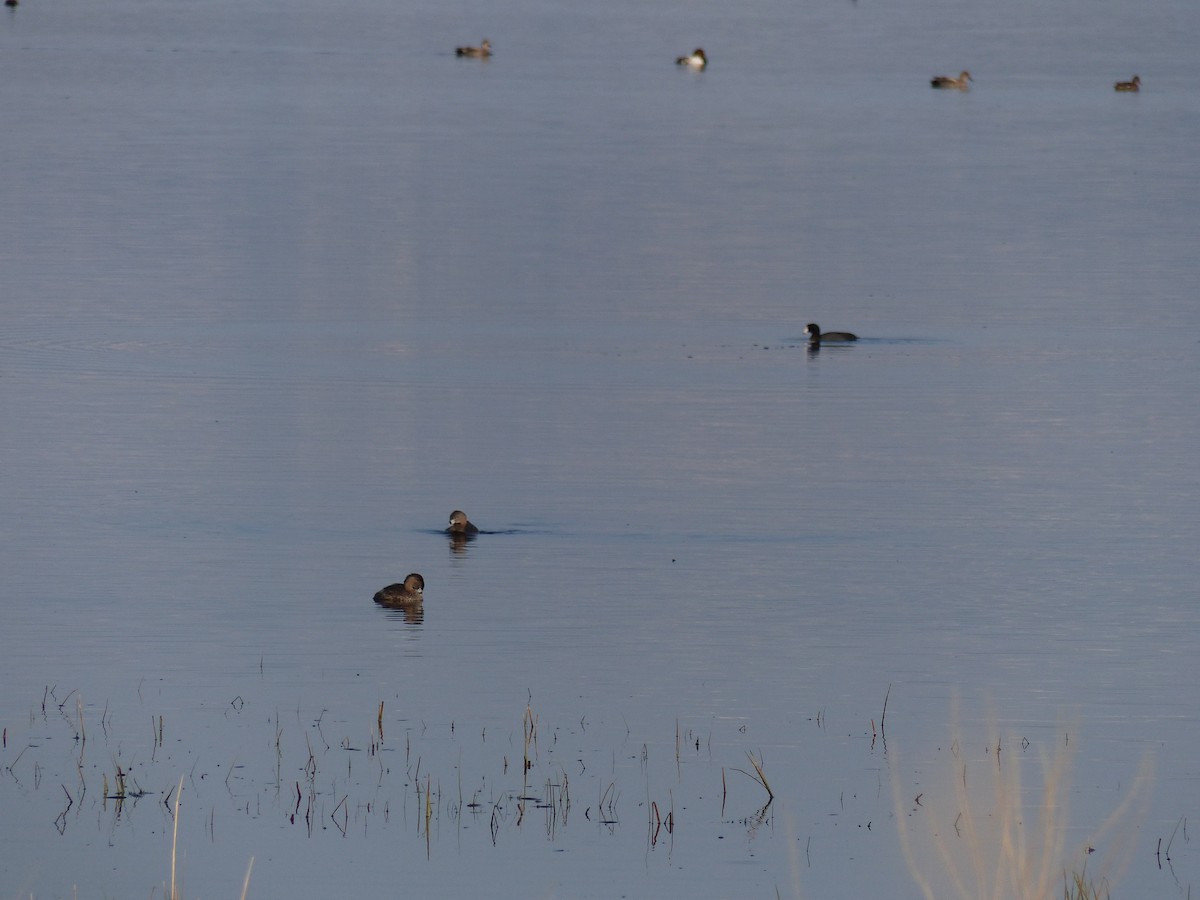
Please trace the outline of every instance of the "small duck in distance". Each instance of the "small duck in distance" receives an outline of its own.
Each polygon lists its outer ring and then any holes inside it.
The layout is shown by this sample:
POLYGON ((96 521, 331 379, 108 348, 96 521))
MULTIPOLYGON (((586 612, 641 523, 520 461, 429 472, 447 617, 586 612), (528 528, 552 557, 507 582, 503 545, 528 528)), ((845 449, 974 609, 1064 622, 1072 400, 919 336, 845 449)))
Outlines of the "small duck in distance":
POLYGON ((467 46, 457 47, 455 51, 457 57, 482 58, 486 58, 492 56, 490 41, 487 39, 483 39, 479 47, 467 46))
POLYGON ((828 332, 822 333, 816 323, 809 323, 804 330, 804 334, 808 337, 810 345, 818 345, 823 342, 851 342, 859 340, 857 335, 847 332, 828 332))
POLYGON ((1119 81, 1115 83, 1114 90, 1118 92, 1136 92, 1140 91, 1140 78, 1136 73, 1130 81, 1119 81))
POLYGON ((974 81, 968 71, 963 70, 958 78, 954 78, 941 75, 933 77, 930 83, 932 88, 939 89, 956 89, 964 92, 969 90, 968 82, 974 81))
POLYGON ((397 607, 416 606, 423 602, 424 581, 421 575, 416 573, 409 573, 402 583, 393 584, 383 588, 374 595, 374 602, 386 606, 397 607))
POLYGON ((474 524, 470 522, 466 514, 460 510, 455 510, 450 514, 448 527, 445 529, 445 533, 451 535, 473 535, 479 533, 479 529, 474 524))
POLYGON ((685 66, 701 70, 705 68, 707 64, 707 60, 705 52, 702 48, 696 48, 691 55, 680 57, 676 59, 676 65, 685 66))

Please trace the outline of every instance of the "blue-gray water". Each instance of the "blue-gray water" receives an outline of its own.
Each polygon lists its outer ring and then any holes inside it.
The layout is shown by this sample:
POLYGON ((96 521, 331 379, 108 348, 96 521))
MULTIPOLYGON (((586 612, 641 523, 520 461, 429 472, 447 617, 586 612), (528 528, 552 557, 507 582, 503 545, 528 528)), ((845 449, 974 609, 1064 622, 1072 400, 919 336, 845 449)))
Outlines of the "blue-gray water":
POLYGON ((1038 818, 1043 761, 1075 752, 1057 800, 1071 811, 1063 857, 1091 843, 1090 873, 1112 864, 1113 897, 1189 897, 1200 872, 1191 832, 1200 810, 1197 617, 1200 172, 1199 9, 1190 3, 794 3, 437 4, 270 2, 197 4, 26 0, 0 17, 0 420, 0 679, 0 897, 146 896, 169 881, 175 792, 183 778, 176 865, 184 897, 238 896, 251 856, 250 896, 769 897, 922 897, 901 852, 897 823, 953 835, 958 758, 977 787, 992 768, 1020 772, 1027 820, 1038 818), (415 570, 427 581, 423 622, 374 606, 372 593, 415 570), (456 549, 438 532, 456 506, 491 533, 456 549), (860 333, 857 345, 806 351, 806 322, 860 333), (930 91, 929 76, 972 70, 971 93, 930 91), (489 37, 491 61, 456 60, 453 46, 489 37), (712 61, 702 74, 671 65, 698 44, 712 61), (1140 797, 1147 807, 1100 834, 1107 815, 1140 797), (142 797, 114 801, 118 768, 142 797), (775 802, 749 776, 760 753, 775 802), (524 778, 526 710, 537 738, 524 778), (1140 95, 1111 90, 1137 72, 1140 95))

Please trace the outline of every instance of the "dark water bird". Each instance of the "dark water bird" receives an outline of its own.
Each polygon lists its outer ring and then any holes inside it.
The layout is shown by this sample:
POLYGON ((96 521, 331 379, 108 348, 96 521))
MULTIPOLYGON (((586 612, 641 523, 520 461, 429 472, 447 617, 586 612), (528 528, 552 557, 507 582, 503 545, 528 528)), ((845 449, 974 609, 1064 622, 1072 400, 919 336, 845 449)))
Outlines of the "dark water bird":
POLYGON ((809 323, 804 330, 804 334, 808 336, 810 345, 818 345, 824 342, 848 342, 857 341, 858 337, 854 334, 847 332, 828 332, 822 333, 816 323, 809 323))
POLYGON ((485 58, 492 56, 490 41, 484 38, 479 47, 467 46, 457 47, 455 51, 456 55, 460 57, 485 58))
POLYGON ((14 8, 18 6, 18 0, 5 0, 5 6, 7 7, 14 8))
POLYGON ((702 48, 696 48, 691 55, 680 57, 676 59, 676 64, 682 66, 686 66, 701 70, 705 68, 707 64, 707 60, 705 52, 702 48))
POLYGON ((969 90, 968 82, 972 82, 973 79, 968 71, 963 70, 958 78, 954 78, 940 75, 932 78, 930 83, 932 88, 939 89, 956 89, 964 92, 969 90))
POLYGON ((470 522, 466 514, 460 510, 454 510, 450 515, 449 520, 449 524, 445 531, 446 534, 455 535, 473 535, 479 533, 479 529, 474 524, 470 522))
POLYGON ((393 584, 383 588, 374 595, 374 601, 379 604, 391 607, 407 607, 420 605, 423 601, 424 582, 422 576, 416 573, 408 574, 402 583, 393 584))
POLYGON ((1140 91, 1140 77, 1135 74, 1130 81, 1119 81, 1115 83, 1114 88, 1116 92, 1136 92, 1140 91))

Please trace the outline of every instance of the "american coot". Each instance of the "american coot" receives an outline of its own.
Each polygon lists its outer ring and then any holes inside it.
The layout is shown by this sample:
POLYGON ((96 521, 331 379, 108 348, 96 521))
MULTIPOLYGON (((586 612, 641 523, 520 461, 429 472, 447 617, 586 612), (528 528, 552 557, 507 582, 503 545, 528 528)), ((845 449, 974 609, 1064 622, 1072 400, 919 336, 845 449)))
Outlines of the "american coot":
POLYGON ((421 575, 416 573, 408 574, 402 583, 393 584, 383 588, 374 595, 374 601, 382 605, 396 607, 402 607, 420 605, 423 601, 424 582, 421 575))
POLYGON ((857 335, 847 332, 828 332, 822 333, 816 323, 810 323, 804 328, 804 333, 809 339, 809 344, 819 344, 823 342, 850 342, 858 340, 857 335))
POLYGON ((968 71, 963 70, 958 78, 954 78, 946 76, 936 76, 931 79, 931 87, 938 89, 956 89, 962 91, 969 91, 968 82, 974 81, 968 71))
POLYGON ((703 48, 696 48, 691 55, 677 58, 675 63, 678 65, 692 67, 698 69, 704 69, 707 64, 707 59, 703 48))
POLYGON ((1140 91, 1140 76, 1134 75, 1131 81, 1120 81, 1115 83, 1114 89, 1119 92, 1136 92, 1140 91))
POLYGON ((449 521, 449 526, 445 529, 445 533, 453 535, 459 535, 476 534, 480 531, 474 524, 470 522, 466 514, 460 510, 455 510, 450 514, 449 521))
POLYGON ((460 57, 483 58, 492 56, 490 40, 484 39, 479 47, 465 46, 456 48, 456 55, 460 57))

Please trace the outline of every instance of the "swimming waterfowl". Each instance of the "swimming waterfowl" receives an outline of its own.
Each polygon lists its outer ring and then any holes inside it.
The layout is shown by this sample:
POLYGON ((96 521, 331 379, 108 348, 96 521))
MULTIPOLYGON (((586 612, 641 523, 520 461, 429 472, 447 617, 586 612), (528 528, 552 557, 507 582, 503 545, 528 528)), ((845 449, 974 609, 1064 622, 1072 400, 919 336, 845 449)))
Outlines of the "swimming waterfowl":
POLYGON ((827 342, 848 342, 857 341, 858 337, 854 334, 847 332, 828 332, 822 333, 816 323, 810 323, 804 328, 804 333, 809 339, 810 344, 819 344, 824 341, 827 342))
POLYGON ((374 602, 387 606, 414 606, 423 602, 424 581, 421 575, 416 573, 409 573, 402 583, 389 585, 376 593, 374 597, 374 602))
POLYGON ((479 530, 468 518, 464 512, 460 510, 455 510, 450 514, 449 521, 449 526, 445 529, 445 533, 452 535, 470 535, 477 534, 479 530))
POLYGON ((465 46, 456 48, 456 55, 460 57, 485 58, 492 56, 490 40, 484 39, 479 47, 465 46))
POLYGON ((1134 75, 1131 81, 1120 81, 1115 83, 1114 89, 1119 92, 1138 92, 1140 89, 1140 76, 1134 75))
POLYGON ((703 48, 696 48, 691 55, 677 58, 675 63, 678 65, 692 67, 698 69, 704 69, 707 64, 707 59, 703 48))
POLYGON ((968 71, 963 70, 958 78, 954 78, 946 76, 936 76, 931 79, 931 87, 938 89, 956 89, 962 91, 969 91, 968 82, 974 81, 968 71))

